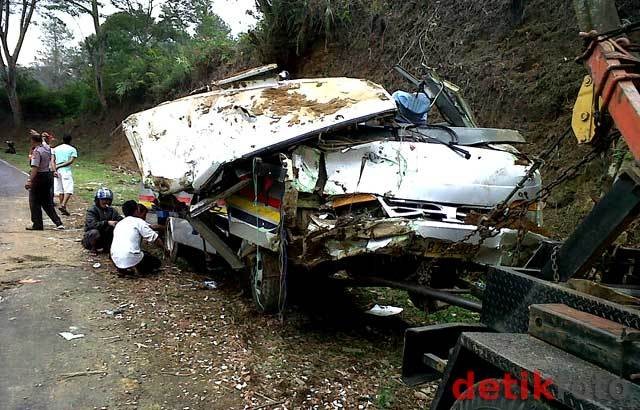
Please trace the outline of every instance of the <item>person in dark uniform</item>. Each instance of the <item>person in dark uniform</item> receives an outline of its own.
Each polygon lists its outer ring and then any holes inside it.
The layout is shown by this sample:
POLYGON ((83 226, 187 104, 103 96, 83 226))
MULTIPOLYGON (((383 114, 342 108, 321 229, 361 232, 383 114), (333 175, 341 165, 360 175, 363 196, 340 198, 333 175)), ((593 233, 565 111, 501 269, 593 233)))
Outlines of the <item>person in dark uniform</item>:
POLYGON ((32 135, 31 139, 32 153, 30 157, 30 164, 31 170, 25 187, 29 192, 29 201, 32 225, 26 228, 28 230, 43 230, 43 224, 42 211, 43 209, 56 226, 59 231, 64 229, 63 223, 57 214, 50 193, 53 186, 53 175, 50 166, 52 156, 50 148, 43 145, 41 135, 32 135))
POLYGON ((124 218, 111 206, 113 199, 113 192, 107 188, 100 188, 96 193, 94 199, 94 205, 87 210, 85 224, 85 233, 82 240, 83 247, 95 253, 103 251, 109 251, 113 240, 113 233, 115 225, 124 218))

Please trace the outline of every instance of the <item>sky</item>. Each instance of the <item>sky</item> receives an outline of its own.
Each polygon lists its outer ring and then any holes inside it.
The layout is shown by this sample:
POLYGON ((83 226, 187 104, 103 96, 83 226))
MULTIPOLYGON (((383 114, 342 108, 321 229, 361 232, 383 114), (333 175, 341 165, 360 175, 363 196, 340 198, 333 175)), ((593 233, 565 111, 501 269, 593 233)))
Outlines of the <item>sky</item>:
MULTIPOLYGON (((212 0, 214 10, 230 27, 234 36, 247 30, 255 25, 255 18, 246 14, 247 10, 255 10, 255 0, 212 0)), ((24 66, 32 64, 36 59, 38 52, 42 47, 40 38, 42 17, 34 16, 34 23, 29 28, 18 59, 18 64, 24 66)), ((93 33, 93 24, 90 16, 84 15, 77 18, 73 18, 68 16, 60 15, 60 16, 74 35, 74 45, 87 36, 93 33)), ((17 31, 18 20, 9 27, 13 27, 15 32, 10 32, 10 50, 13 50, 18 35, 17 31)), ((109 15, 118 10, 109 4, 102 8, 102 14, 109 15)), ((159 14, 159 6, 163 1, 156 1, 155 16, 159 14)), ((108 3, 107 0, 102 3, 108 3)))

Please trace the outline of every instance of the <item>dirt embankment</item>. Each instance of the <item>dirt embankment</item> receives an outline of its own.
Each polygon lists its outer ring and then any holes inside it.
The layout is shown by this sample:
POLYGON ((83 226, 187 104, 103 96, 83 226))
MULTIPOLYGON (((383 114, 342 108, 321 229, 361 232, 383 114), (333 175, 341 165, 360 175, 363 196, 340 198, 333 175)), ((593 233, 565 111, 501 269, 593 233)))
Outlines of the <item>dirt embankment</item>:
MULTIPOLYGON (((356 17, 367 19, 354 27, 348 36, 332 43, 319 42, 311 51, 292 62, 296 76, 347 76, 364 77, 380 83, 390 90, 409 87, 408 83, 391 70, 397 63, 417 74, 423 71, 423 65, 433 68, 443 77, 459 85, 482 125, 487 126, 520 129, 532 140, 538 140, 558 131, 556 120, 568 118, 585 70, 573 60, 583 51, 583 43, 579 38, 572 0, 490 1, 465 0, 453 2, 436 2, 423 0, 389 4, 356 17)), ((621 18, 640 18, 640 0, 617 1, 621 18)))
MULTIPOLYGON (((522 148, 526 153, 539 153, 570 126, 571 111, 586 69, 573 60, 582 53, 584 44, 579 38, 572 0, 492 1, 465 0, 453 2, 436 2, 423 0, 400 3, 391 2, 373 5, 359 16, 361 22, 349 30, 349 34, 332 43, 319 42, 305 55, 293 60, 292 65, 296 76, 341 76, 364 77, 380 83, 391 91, 398 89, 410 90, 411 86, 391 69, 397 63, 416 74, 422 73, 424 66, 432 67, 443 77, 460 86, 481 126, 518 129, 531 144, 522 148)), ((584 169, 577 179, 558 188, 549 202, 545 215, 547 227, 560 237, 568 235, 600 196, 607 159, 584 169)), ((545 181, 551 181, 561 174, 564 168, 582 158, 590 148, 578 145, 571 136, 560 146, 542 172, 545 181)), ((633 20, 640 18, 640 0, 617 1, 620 17, 633 20)))

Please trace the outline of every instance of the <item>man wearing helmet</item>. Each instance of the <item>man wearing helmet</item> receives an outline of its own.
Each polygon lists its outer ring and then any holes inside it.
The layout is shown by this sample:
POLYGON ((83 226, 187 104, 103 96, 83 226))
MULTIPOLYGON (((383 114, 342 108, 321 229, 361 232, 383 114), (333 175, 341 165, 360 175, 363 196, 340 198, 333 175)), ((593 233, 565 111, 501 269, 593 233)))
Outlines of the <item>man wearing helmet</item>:
POLYGON ((109 251, 113 238, 113 232, 116 225, 123 217, 111 206, 113 199, 113 194, 111 190, 107 188, 100 188, 96 193, 94 199, 94 205, 87 210, 85 224, 85 233, 82 242, 83 247, 95 253, 102 251, 109 251))

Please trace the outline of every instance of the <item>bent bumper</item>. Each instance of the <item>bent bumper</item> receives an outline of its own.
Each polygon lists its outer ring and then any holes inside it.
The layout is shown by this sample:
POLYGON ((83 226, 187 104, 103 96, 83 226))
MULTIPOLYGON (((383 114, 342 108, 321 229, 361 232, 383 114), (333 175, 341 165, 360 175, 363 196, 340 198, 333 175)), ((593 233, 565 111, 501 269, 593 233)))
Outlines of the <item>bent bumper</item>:
MULTIPOLYGON (((482 239, 475 225, 457 224, 415 219, 387 218, 332 227, 318 227, 303 239, 302 244, 303 251, 299 254, 298 263, 311 267, 327 261, 334 261, 355 256, 370 254, 397 256, 415 256, 427 258, 443 258, 464 259, 483 264, 498 265, 509 265, 512 258, 512 252, 517 244, 518 230, 502 228, 494 236, 482 239)), ((534 249, 545 236, 529 232, 524 236, 520 245, 521 250, 534 249)))

